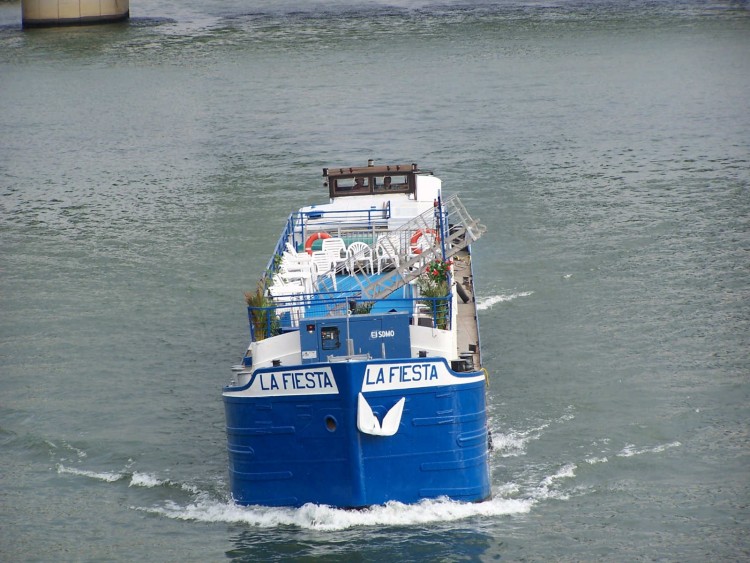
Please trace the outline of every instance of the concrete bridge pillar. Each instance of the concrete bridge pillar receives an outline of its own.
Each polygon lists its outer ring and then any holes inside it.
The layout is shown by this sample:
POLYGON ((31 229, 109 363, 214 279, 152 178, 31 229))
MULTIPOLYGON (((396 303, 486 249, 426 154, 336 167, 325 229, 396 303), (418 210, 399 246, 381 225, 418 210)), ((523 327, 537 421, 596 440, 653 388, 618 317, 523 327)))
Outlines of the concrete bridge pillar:
POLYGON ((117 21, 129 18, 129 0, 22 0, 22 22, 24 27, 70 25, 117 21))

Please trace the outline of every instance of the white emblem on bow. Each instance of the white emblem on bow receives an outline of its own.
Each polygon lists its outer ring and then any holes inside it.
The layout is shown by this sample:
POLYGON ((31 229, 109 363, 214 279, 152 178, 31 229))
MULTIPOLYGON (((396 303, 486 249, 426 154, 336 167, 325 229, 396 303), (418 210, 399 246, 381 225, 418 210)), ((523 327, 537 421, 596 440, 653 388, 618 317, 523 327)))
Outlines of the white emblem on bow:
POLYGON ((358 402, 357 425, 359 430, 364 433, 377 436, 392 436, 398 431, 403 411, 405 400, 404 396, 389 410, 383 418, 382 425, 378 420, 367 401, 361 393, 358 394, 358 402))

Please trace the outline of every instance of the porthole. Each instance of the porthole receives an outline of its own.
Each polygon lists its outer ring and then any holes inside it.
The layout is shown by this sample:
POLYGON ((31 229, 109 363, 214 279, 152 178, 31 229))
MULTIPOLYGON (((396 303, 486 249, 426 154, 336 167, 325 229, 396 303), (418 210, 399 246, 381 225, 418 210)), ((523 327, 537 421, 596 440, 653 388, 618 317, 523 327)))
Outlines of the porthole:
POLYGON ((325 421, 326 429, 330 432, 335 432, 337 427, 337 422, 336 420, 333 416, 329 415, 325 417, 325 421))

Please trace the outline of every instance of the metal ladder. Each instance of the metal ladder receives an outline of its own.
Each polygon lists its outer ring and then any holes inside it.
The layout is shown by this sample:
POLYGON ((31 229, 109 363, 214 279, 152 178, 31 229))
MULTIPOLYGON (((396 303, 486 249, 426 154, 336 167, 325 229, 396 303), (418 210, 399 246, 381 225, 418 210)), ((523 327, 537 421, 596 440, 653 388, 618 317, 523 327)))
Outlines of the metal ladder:
POLYGON ((439 208, 429 210, 381 238, 380 245, 388 258, 399 266, 379 277, 363 272, 359 275, 352 273, 361 290, 361 300, 380 300, 420 276, 429 262, 437 258, 447 260, 478 239, 486 232, 486 227, 470 216, 456 194, 442 202, 443 221, 446 238, 443 242, 436 237, 431 245, 422 246, 420 254, 411 252, 411 244, 405 244, 417 231, 428 232, 440 232, 437 224, 439 208))

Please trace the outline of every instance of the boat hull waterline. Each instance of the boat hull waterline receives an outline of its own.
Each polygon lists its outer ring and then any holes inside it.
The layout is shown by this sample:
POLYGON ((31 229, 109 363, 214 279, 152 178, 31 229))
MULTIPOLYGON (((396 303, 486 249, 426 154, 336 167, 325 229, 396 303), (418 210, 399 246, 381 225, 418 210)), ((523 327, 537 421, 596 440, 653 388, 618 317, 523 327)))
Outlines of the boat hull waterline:
POLYGON ((376 361, 308 365, 301 368, 270 369, 258 372, 246 387, 225 391, 231 486, 236 503, 278 506, 300 506, 308 502, 343 507, 362 507, 396 500, 407 504, 441 496, 474 502, 490 496, 485 400, 485 377, 483 373, 452 373, 443 359, 423 362, 380 360, 376 361), (404 407, 391 436, 379 435, 380 425, 399 401, 404 407), (361 430, 364 409, 369 407, 374 425, 361 430))

